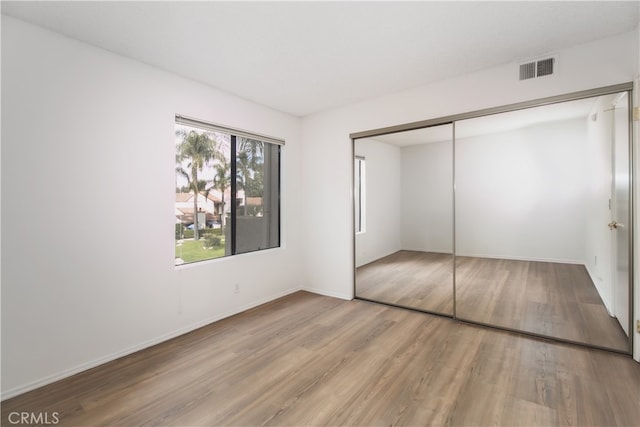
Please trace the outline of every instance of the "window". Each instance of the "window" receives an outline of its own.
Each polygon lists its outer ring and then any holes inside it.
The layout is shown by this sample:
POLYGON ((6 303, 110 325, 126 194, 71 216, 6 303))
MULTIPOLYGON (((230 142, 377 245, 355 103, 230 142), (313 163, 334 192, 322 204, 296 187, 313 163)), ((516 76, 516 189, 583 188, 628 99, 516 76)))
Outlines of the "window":
POLYGON ((365 215, 366 211, 365 194, 365 158, 357 155, 354 160, 354 192, 355 214, 355 229, 356 233, 363 233, 365 230, 365 215))
POLYGON ((175 264, 178 265, 277 247, 280 243, 280 147, 284 142, 273 138, 256 135, 182 117, 176 115, 175 138, 176 143, 175 234, 175 264))

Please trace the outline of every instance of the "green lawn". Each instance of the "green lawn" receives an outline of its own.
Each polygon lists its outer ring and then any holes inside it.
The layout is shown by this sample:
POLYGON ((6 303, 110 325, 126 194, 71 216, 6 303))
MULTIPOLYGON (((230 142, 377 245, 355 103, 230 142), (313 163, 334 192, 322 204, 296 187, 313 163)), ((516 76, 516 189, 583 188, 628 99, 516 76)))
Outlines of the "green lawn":
POLYGON ((217 246, 211 249, 205 249, 203 246, 205 240, 195 241, 191 239, 187 239, 182 241, 181 245, 176 241, 175 256, 176 258, 180 258, 186 263, 199 261, 221 257, 225 255, 224 239, 219 247, 217 246))

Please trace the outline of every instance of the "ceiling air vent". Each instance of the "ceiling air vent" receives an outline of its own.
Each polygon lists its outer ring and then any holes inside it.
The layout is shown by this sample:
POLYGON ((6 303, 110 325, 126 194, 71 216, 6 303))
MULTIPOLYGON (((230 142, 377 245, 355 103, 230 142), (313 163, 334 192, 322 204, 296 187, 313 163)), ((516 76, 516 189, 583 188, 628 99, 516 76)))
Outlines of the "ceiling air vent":
POLYGON ((552 57, 544 59, 523 64, 520 65, 519 70, 519 80, 525 80, 543 76, 550 75, 554 73, 554 68, 555 58, 552 57))
POLYGON ((529 62, 531 63, 521 64, 520 67, 520 80, 524 80, 534 78, 536 77, 536 63, 534 62, 529 62))
POLYGON ((554 58, 549 58, 543 60, 537 61, 537 77, 539 77, 553 74, 554 70, 554 58))

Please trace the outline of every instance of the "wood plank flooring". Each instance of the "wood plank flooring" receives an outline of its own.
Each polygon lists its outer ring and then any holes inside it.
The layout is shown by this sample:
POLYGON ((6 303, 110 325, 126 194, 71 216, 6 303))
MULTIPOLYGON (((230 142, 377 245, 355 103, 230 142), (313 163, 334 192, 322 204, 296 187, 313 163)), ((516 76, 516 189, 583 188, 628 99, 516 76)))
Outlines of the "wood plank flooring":
POLYGON ((460 318, 566 339, 572 341, 625 351, 629 349, 628 338, 616 319, 609 315, 584 265, 558 263, 464 257, 456 257, 457 269, 456 274, 457 314, 460 318))
MULTIPOLYGON (((628 351, 628 339, 616 319, 609 316, 603 303, 584 266, 573 264, 466 257, 457 256, 456 261, 456 312, 457 318, 624 351, 628 351)), ((452 286, 453 280, 451 255, 408 251, 400 251, 359 268, 356 273, 356 296, 367 299, 451 315, 453 306, 452 286)))
POLYGON ((449 315, 453 315, 453 258, 451 254, 445 254, 402 250, 390 255, 360 267, 356 269, 356 295, 361 298, 413 308, 421 310, 449 315))
POLYGON ((430 426, 637 426, 640 418, 640 365, 627 356, 528 338, 514 334, 473 326, 426 314, 360 301, 347 301, 299 292, 118 360, 93 369, 2 403, 2 425, 10 425, 7 418, 12 411, 58 412, 61 426, 247 426, 270 425, 286 426, 397 425, 430 426))

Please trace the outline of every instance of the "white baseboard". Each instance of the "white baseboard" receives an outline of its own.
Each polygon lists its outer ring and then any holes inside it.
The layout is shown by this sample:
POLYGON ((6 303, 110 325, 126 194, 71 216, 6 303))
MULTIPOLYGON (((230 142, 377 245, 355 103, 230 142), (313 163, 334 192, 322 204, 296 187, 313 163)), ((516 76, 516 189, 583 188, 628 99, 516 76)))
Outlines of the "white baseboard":
POLYGON ((584 264, 584 261, 578 260, 557 259, 553 258, 524 257, 522 256, 495 255, 481 254, 476 254, 456 253, 456 256, 463 257, 487 258, 490 259, 499 259, 520 261, 543 262, 557 263, 572 264, 584 264))
POLYGON ((354 298, 353 294, 349 294, 339 293, 327 291, 323 289, 313 288, 310 287, 306 287, 301 289, 302 290, 310 292, 316 294, 346 300, 351 300, 354 298))
POLYGON ((301 288, 291 288, 269 297, 263 298, 241 306, 237 309, 201 320, 190 325, 130 347, 93 360, 48 376, 24 385, 2 392, 0 400, 5 400, 47 385, 112 361, 161 343, 185 334, 220 320, 240 313, 250 309, 301 290, 301 288))
POLYGON ((401 251, 422 252, 447 255, 448 254, 452 254, 452 250, 440 249, 432 249, 422 248, 410 247, 407 247, 400 249, 401 251))
POLYGON ((377 254, 375 255, 366 257, 363 261, 361 258, 359 262, 356 258, 356 268, 372 263, 380 259, 384 258, 388 256, 396 253, 403 249, 393 249, 392 251, 377 254))
MULTIPOLYGON (((547 258, 503 255, 485 254, 463 253, 456 253, 456 256, 467 257, 512 260, 522 261, 545 262, 571 264, 584 264, 584 261, 580 260, 571 260, 555 258, 547 258)), ((441 250, 410 247, 406 247, 394 252, 369 260, 362 264, 357 266, 358 267, 374 262, 385 257, 396 253, 402 251, 424 252, 442 254, 451 254, 451 250, 441 250)))
POLYGON ((585 264, 585 267, 605 307, 609 316, 611 317, 615 317, 612 310, 612 306, 608 300, 603 293, 600 285, 601 279, 590 269, 589 265, 585 264))

